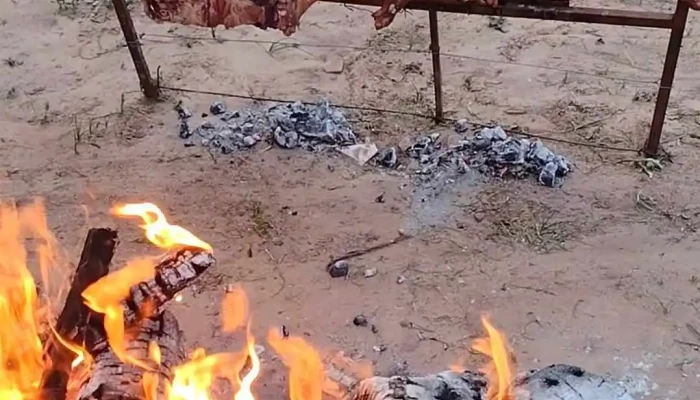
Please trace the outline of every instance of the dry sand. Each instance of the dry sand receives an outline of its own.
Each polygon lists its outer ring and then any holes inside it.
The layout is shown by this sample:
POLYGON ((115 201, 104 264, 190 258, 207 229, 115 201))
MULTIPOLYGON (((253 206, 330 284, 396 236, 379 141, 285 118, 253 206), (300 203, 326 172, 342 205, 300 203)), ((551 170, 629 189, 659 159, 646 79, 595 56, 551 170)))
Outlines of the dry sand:
MULTIPOLYGON (((106 210, 117 201, 153 201, 162 206, 174 222, 187 227, 214 245, 220 266, 175 307, 191 343, 215 350, 238 348, 240 341, 215 335, 219 303, 226 283, 240 282, 249 292, 260 342, 267 327, 285 324, 293 334, 302 334, 320 349, 374 362, 377 373, 387 374, 399 367, 418 373, 438 371, 467 353, 470 338, 481 334, 479 315, 485 310, 508 335, 522 369, 563 361, 623 379, 644 399, 692 399, 700 389, 699 349, 677 341, 700 342, 688 326, 700 327, 700 249, 696 233, 699 216, 697 169, 700 121, 700 12, 691 15, 663 139, 674 160, 650 179, 631 164, 635 155, 546 142, 575 161, 577 169, 560 190, 541 187, 530 181, 460 185, 428 205, 417 200, 404 174, 359 167, 348 159, 272 149, 231 156, 209 155, 201 147, 185 148, 178 136, 173 103, 180 95, 169 92, 162 103, 148 104, 139 96, 137 79, 112 10, 84 5, 62 12, 49 0, 0 1, 0 174, 2 197, 45 197, 51 226, 74 260, 88 225, 118 225, 123 243, 116 261, 151 250, 136 240, 141 235, 134 223, 111 220, 106 210), (352 261, 352 279, 331 279, 323 269, 330 256, 393 238, 399 229, 409 229, 417 238, 352 261), (352 326, 352 318, 364 313, 379 331, 352 326), (406 321, 428 329, 421 341, 406 321), (363 268, 378 268, 377 277, 362 278, 363 268), (636 204, 637 197, 654 201, 649 209, 636 204), (372 351, 380 343, 388 347, 382 354, 372 351), (373 202, 384 191, 386 203, 373 202)), ((496 61, 444 57, 445 108, 450 115, 523 126, 531 131, 569 140, 641 148, 650 123, 653 103, 633 100, 654 93, 654 82, 660 75, 668 33, 655 30, 507 19, 501 32, 484 16, 440 15, 442 50, 496 61)), ((432 106, 430 58, 423 54, 375 51, 379 48, 428 49, 427 15, 419 11, 400 15, 390 28, 376 33, 368 9, 318 3, 304 17, 298 33, 291 38, 249 27, 217 32, 218 38, 280 41, 274 45, 211 40, 210 30, 155 24, 137 9, 132 13, 153 73, 160 65, 163 82, 175 86, 295 99, 326 97, 337 102, 428 113, 432 106), (288 46, 294 42, 375 48, 363 50, 288 46), (343 73, 325 72, 342 57, 343 73), (160 38, 152 34, 193 36, 201 39, 160 38)), ((364 114, 355 118, 357 129, 377 143, 396 143, 432 128, 430 121, 394 116, 364 114)), ((284 375, 268 350, 264 375, 256 388, 261 395, 278 396, 284 375)), ((672 1, 581 1, 577 4, 672 10, 672 1)), ((213 96, 184 96, 197 112, 205 111, 213 96)), ((248 102, 228 100, 230 107, 245 107, 248 102)), ((468 361, 477 367, 482 360, 469 355, 468 361)))

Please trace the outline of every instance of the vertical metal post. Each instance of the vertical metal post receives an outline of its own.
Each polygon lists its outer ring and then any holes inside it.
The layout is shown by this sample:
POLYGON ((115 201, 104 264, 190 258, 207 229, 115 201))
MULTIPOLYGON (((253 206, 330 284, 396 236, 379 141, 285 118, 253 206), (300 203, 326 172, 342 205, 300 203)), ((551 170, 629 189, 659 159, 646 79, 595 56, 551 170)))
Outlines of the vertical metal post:
POLYGON ((676 9, 673 19, 673 27, 671 32, 656 101, 650 132, 643 150, 644 154, 649 157, 654 157, 658 155, 659 147, 671 91, 674 80, 678 60, 680 52, 689 9, 688 4, 679 0, 676 9))
POLYGON ((125 0, 112 0, 114 8, 116 13, 128 48, 138 76, 141 88, 147 98, 152 99, 156 99, 159 95, 159 91, 152 78, 146 61, 142 51, 136 31, 130 14, 127 8, 125 0))
POLYGON ((442 86, 442 80, 440 56, 439 33, 437 11, 433 10, 429 10, 430 49, 432 56, 433 77, 435 101, 435 119, 439 121, 443 120, 442 86))

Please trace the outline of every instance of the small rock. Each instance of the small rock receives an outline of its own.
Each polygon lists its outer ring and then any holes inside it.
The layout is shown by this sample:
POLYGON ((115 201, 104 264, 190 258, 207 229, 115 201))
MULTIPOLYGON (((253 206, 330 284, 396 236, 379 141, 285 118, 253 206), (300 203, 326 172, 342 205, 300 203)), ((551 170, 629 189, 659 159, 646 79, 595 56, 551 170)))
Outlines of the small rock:
POLYGON ((378 270, 375 268, 367 268, 369 269, 365 269, 363 274, 365 278, 370 278, 375 276, 378 274, 378 270))
POLYGON ((386 194, 382 193, 376 197, 374 201, 376 202, 374 203, 384 203, 385 201, 385 195, 386 194))
POLYGON ((223 102, 219 101, 217 101, 211 104, 209 109, 211 114, 216 116, 219 115, 224 114, 227 110, 226 106, 223 102))
POLYGON ((378 328, 374 325, 371 325, 371 329, 372 333, 377 334, 379 332, 378 328))
POLYGON ((395 147, 388 147, 379 151, 375 157, 379 165, 389 168, 394 168, 398 161, 397 153, 395 147))
POLYGON ((330 276, 334 278, 345 277, 349 274, 349 264, 344 260, 340 260, 328 266, 327 271, 330 275, 330 276))
POLYGON ((178 117, 182 120, 189 119, 192 115, 191 111, 183 105, 181 101, 176 104, 175 109, 178 114, 178 117))
POLYGON ((239 118, 241 116, 240 115, 239 111, 226 111, 219 116, 219 119, 225 122, 227 122, 233 119, 239 118))
POLYGON ((257 142, 255 138, 251 136, 245 136, 242 141, 244 146, 246 147, 250 147, 254 146, 257 142))
POLYGON ((391 81, 396 82, 402 82, 405 77, 405 73, 402 71, 397 70, 393 70, 388 73, 388 77, 391 81))
POLYGON ((468 120, 464 119, 460 119, 455 122, 454 127, 455 131, 458 133, 464 133, 468 131, 471 126, 471 125, 468 120))
POLYGON ((253 123, 247 122, 249 123, 244 123, 241 127, 242 130, 244 134, 248 135, 252 135, 253 134, 255 129, 255 125, 253 123))
POLYGON ((299 144, 299 136, 296 131, 283 131, 281 127, 277 127, 273 134, 274 140, 280 147, 290 149, 297 147, 299 144))
POLYGON ((373 346, 373 351, 379 353, 383 352, 387 350, 387 346, 383 344, 379 345, 373 346))
POLYGON ((406 277, 402 275, 399 275, 396 280, 397 285, 398 284, 402 284, 406 281, 406 277))
POLYGON ((344 61, 342 57, 336 56, 331 56, 327 58, 323 68, 326 73, 339 74, 344 71, 344 61))
POLYGON ((354 325, 357 326, 364 327, 368 325, 368 322, 365 316, 361 314, 354 317, 353 322, 354 325))
POLYGON ((179 127, 179 137, 183 139, 191 138, 192 134, 192 133, 189 127, 188 122, 184 119, 183 118, 180 122, 179 127))
POLYGON ((556 177, 558 166, 556 162, 552 161, 545 165, 543 169, 542 169, 538 178, 539 183, 545 186, 554 187, 556 182, 556 177))

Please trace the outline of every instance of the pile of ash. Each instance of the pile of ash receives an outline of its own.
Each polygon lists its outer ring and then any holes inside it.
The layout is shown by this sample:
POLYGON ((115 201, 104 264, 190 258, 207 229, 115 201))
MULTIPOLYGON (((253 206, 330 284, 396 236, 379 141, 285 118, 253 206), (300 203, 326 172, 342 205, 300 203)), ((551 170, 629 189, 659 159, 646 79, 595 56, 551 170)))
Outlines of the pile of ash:
POLYGON ((551 151, 539 140, 532 141, 508 136, 503 128, 499 126, 486 127, 474 132, 466 121, 460 120, 455 125, 455 130, 461 137, 449 145, 439 140, 440 134, 420 136, 406 150, 406 155, 418 162, 415 172, 419 181, 427 183, 443 176, 452 176, 473 171, 489 176, 521 178, 536 176, 539 183, 549 187, 556 187, 562 178, 573 170, 566 158, 551 151), (468 138, 468 131, 472 131, 473 135, 468 138))
MULTIPOLYGON (((400 167, 400 158, 395 146, 378 150, 374 144, 360 144, 344 114, 326 101, 308 105, 300 102, 248 109, 243 111, 228 110, 224 103, 218 101, 211 104, 208 114, 202 114, 203 121, 192 129, 192 113, 179 102, 175 107, 179 117, 179 136, 187 141, 186 146, 202 145, 226 154, 251 148, 262 141, 288 149, 300 148, 311 151, 320 151, 330 149, 341 150, 356 147, 365 152, 375 165, 391 169, 400 167)), ((503 128, 496 126, 476 129, 463 119, 455 123, 455 131, 459 137, 448 144, 440 140, 440 134, 420 136, 404 150, 406 156, 413 161, 408 167, 418 183, 424 186, 441 186, 468 172, 477 172, 482 175, 519 178, 535 176, 540 184, 551 187, 557 186, 563 177, 571 171, 571 165, 563 156, 555 154, 538 140, 531 141, 508 136, 503 128)))
POLYGON ((344 146, 356 144, 357 138, 344 114, 325 101, 310 105, 299 102, 272 106, 267 108, 254 108, 243 111, 229 110, 223 102, 217 101, 210 105, 209 114, 202 114, 204 121, 195 127, 191 127, 192 113, 180 102, 175 107, 179 117, 179 137, 188 140, 185 146, 194 146, 197 142, 206 147, 217 150, 224 154, 251 148, 261 141, 275 143, 284 148, 301 148, 313 151, 323 150, 333 146, 344 146))

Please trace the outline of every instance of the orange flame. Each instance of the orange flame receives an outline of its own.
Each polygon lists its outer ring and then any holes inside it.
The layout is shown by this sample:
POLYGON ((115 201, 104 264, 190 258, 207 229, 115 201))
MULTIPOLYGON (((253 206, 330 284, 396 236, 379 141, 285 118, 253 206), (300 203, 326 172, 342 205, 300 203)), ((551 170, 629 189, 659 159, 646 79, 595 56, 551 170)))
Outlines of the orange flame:
POLYGON ((149 365, 129 355, 126 350, 127 344, 124 322, 124 311, 122 303, 128 296, 131 287, 150 279, 155 275, 155 268, 152 260, 145 258, 140 258, 132 261, 123 268, 107 275, 85 289, 82 294, 86 305, 96 312, 104 314, 104 327, 110 346, 119 360, 139 366, 145 369, 150 369, 149 365))
MULTIPOLYGON (((127 353, 127 341, 123 319, 124 311, 122 303, 129 294, 130 288, 144 281, 151 279, 155 274, 154 262, 149 259, 137 259, 129 263, 123 268, 104 277, 88 287, 82 294, 87 306, 96 312, 104 314, 104 326, 110 346, 119 360, 150 370, 149 365, 142 360, 139 360, 127 353)), ((161 210, 152 203, 143 203, 139 204, 128 204, 115 207, 112 211, 115 215, 126 216, 140 216, 144 222, 142 226, 149 241, 161 248, 170 249, 185 246, 211 251, 211 246, 204 242, 182 227, 169 224, 161 210)))
POLYGON ((487 395, 488 399, 505 400, 513 399, 510 392, 513 366, 511 364, 510 352, 507 347, 506 337, 491 324, 486 316, 481 316, 481 322, 488 334, 488 338, 480 338, 475 340, 471 346, 474 350, 491 358, 491 362, 483 371, 487 376, 489 382, 487 395))
POLYGON ((289 370, 289 394, 290 400, 321 400, 323 392, 338 396, 341 391, 340 386, 325 377, 323 363, 317 351, 301 337, 295 336, 283 337, 278 329, 271 329, 268 333, 268 342, 279 355, 289 370))
POLYGON ((42 359, 43 351, 38 327, 49 322, 50 314, 49 309, 42 309, 39 303, 36 286, 28 267, 27 254, 24 245, 26 239, 35 239, 38 262, 42 277, 48 277, 49 268, 54 266, 57 259, 54 253, 55 240, 48 230, 43 206, 39 200, 20 208, 12 203, 0 203, 0 320, 3 324, 0 334, 0 399, 21 400, 32 398, 37 390, 45 365, 42 359))
MULTIPOLYGON (((236 400, 254 400, 250 387, 260 371, 260 362, 255 351, 255 344, 248 325, 246 350, 238 353, 223 353, 207 355, 204 349, 198 348, 192 354, 189 362, 176 367, 174 371, 174 378, 170 387, 168 400, 211 400, 210 394, 211 386, 217 377, 225 379, 238 391, 236 395, 236 400), (252 368, 242 380, 238 374, 244 367, 249 358, 251 362, 252 368)), ((240 288, 233 288, 226 296, 222 306, 222 322, 223 330, 230 333, 245 325, 248 317, 248 300, 245 292, 240 288)))
POLYGON ((111 210, 115 215, 124 216, 137 216, 142 218, 144 222, 143 228, 144 228, 147 239, 156 246, 165 249, 171 249, 185 246, 197 248, 211 252, 212 248, 209 244, 201 240, 185 229, 176 225, 170 225, 167 221, 162 211, 155 205, 151 203, 142 203, 138 204, 128 204, 115 207, 111 210))
MULTIPOLYGON (((60 336, 51 325, 50 309, 40 301, 35 283, 28 266, 24 241, 28 238, 37 239, 36 252, 44 289, 48 287, 49 276, 55 272, 49 268, 58 264, 55 238, 49 233, 43 207, 39 201, 20 209, 13 204, 0 204, 0 320, 6 325, 0 331, 0 400, 35 400, 39 398, 37 391, 43 373, 47 366, 42 358, 43 350, 39 334, 42 324, 48 324, 56 339, 77 355, 71 364, 70 388, 76 389, 77 375, 89 372, 92 361, 85 349, 60 336)), ((144 258, 131 261, 123 268, 101 279, 86 289, 82 294, 87 305, 95 311, 104 314, 104 325, 109 345, 120 360, 136 365, 144 370, 142 385, 146 400, 158 400, 160 388, 165 389, 166 400, 212 400, 212 385, 219 379, 227 379, 235 389, 234 400, 256 400, 251 387, 261 373, 261 361, 256 351, 255 339, 251 333, 249 301, 243 289, 235 287, 226 294, 222 304, 222 330, 228 334, 246 326, 246 340, 244 348, 238 352, 207 355, 204 349, 195 349, 188 362, 173 367, 173 380, 168 385, 160 381, 159 368, 164 362, 161 350, 155 342, 149 343, 147 360, 137 359, 126 351, 128 339, 124 322, 124 302, 133 286, 153 278, 156 264, 150 259, 144 258), (251 366, 246 374, 242 373, 247 365, 251 366)), ((343 393, 338 385, 326 378, 323 363, 317 351, 301 337, 285 337, 274 328, 268 334, 268 342, 289 369, 289 400, 322 400, 323 392, 338 396, 343 393)), ((483 316, 481 321, 489 337, 475 340, 471 348, 491 358, 485 371, 489 380, 487 398, 494 400, 511 400, 511 381, 514 369, 505 337, 483 316)), ((147 238, 158 247, 170 249, 186 246, 212 252, 212 247, 181 227, 168 224, 161 210, 151 203, 116 206, 114 214, 142 217, 147 238)))
POLYGON ((226 293, 222 305, 222 331, 226 333, 231 333, 244 326, 248 317, 248 300, 245 291, 239 287, 234 287, 226 293))
POLYGON ((250 371, 242 378, 239 389, 234 396, 234 400, 256 400, 251 389, 252 384, 260 373, 261 366, 260 361, 255 348, 255 341, 250 331, 250 322, 248 325, 246 339, 247 337, 247 351, 251 366, 250 371))
MULTIPOLYGON (((157 372, 146 371, 143 376, 142 380, 142 384, 145 396, 147 400, 156 400, 158 391, 159 380, 159 376, 157 372)), ((156 342, 150 341, 148 349, 148 355, 150 360, 154 361, 156 365, 161 365, 161 350, 156 342)))
POLYGON ((52 325, 50 329, 56 339, 65 347, 75 354, 76 356, 71 363, 71 369, 75 369, 80 365, 84 363, 88 365, 92 365, 92 357, 81 347, 61 337, 52 325))

